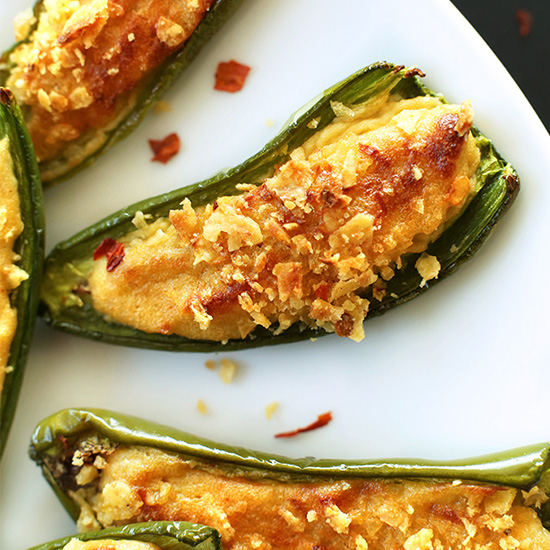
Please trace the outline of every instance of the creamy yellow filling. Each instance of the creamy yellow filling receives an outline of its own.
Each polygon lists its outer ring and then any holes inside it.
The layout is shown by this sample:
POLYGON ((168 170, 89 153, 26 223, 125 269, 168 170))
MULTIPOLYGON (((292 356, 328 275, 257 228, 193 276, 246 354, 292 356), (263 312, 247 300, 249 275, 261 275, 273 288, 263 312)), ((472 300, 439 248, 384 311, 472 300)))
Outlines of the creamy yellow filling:
POLYGON ((10 367, 8 363, 11 345, 17 327, 17 312, 10 304, 10 294, 28 275, 15 264, 20 259, 13 249, 16 240, 23 230, 23 224, 21 219, 18 189, 18 183, 15 177, 9 147, 8 137, 4 137, 0 142, 0 196, 2 200, 0 204, 0 392, 2 388, 6 374, 10 367))
MULTIPOLYGON (((370 286, 376 299, 384 297, 385 284, 400 266, 402 254, 423 251, 470 199, 480 154, 470 130, 471 106, 444 105, 432 96, 396 101, 384 97, 354 110, 339 104, 332 107, 340 116, 291 154, 291 159, 260 187, 246 186, 239 197, 223 197, 201 209, 193 209, 188 199, 167 217, 150 223, 142 216, 136 216, 137 231, 122 239, 125 246, 124 259, 113 269, 107 269, 105 259, 95 262, 89 281, 95 309, 114 319, 145 331, 222 341, 246 336, 258 325, 266 328, 276 324, 281 332, 297 321, 358 340, 364 336, 362 323, 370 303, 361 293, 370 286)), ((424 281, 438 276, 438 261, 428 256, 419 264, 424 281)))

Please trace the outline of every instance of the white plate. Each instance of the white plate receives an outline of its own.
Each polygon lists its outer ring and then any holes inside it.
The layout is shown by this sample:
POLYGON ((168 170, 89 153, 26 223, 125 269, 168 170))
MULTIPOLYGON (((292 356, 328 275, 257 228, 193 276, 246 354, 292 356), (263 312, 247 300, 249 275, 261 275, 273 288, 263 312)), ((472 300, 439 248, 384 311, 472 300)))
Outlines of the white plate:
MULTIPOLYGON (((0 469, 0 548, 17 550, 74 532, 73 524, 26 453, 30 435, 38 420, 64 407, 77 406, 103 407, 139 415, 222 441, 293 456, 356 457, 416 456, 442 458, 475 455, 549 439, 547 399, 550 380, 548 252, 550 191, 546 166, 550 153, 550 138, 522 94, 488 47, 447 0, 387 0, 383 2, 352 0, 338 4, 328 0, 246 0, 242 8, 215 38, 166 97, 174 110, 169 114, 151 114, 136 132, 83 174, 46 193, 48 248, 120 207, 152 195, 203 179, 250 156, 273 136, 291 113, 324 89, 362 67, 379 60, 418 66, 427 73, 426 83, 453 101, 472 99, 478 125, 519 172, 523 186, 518 200, 476 257, 453 276, 423 296, 367 324, 367 338, 360 344, 330 336, 316 341, 222 355, 141 351, 87 341, 51 330, 39 321, 11 436, 0 469), (213 77, 218 61, 234 59, 253 67, 244 89, 235 95, 213 91, 213 77), (160 138, 173 131, 180 133, 184 149, 167 166, 151 162, 147 138, 160 138), (335 420, 325 428, 288 440, 274 439, 274 433, 304 425, 330 409, 335 420), (224 385, 216 373, 204 368, 205 361, 229 356, 243 365, 232 384, 224 385), (265 419, 264 407, 275 400, 280 404, 272 420, 265 419), (206 402, 209 414, 201 415, 196 407, 199 398, 206 402)), ((14 0, 0 4, 0 50, 12 45, 12 15, 27 6, 28 0, 14 0)))

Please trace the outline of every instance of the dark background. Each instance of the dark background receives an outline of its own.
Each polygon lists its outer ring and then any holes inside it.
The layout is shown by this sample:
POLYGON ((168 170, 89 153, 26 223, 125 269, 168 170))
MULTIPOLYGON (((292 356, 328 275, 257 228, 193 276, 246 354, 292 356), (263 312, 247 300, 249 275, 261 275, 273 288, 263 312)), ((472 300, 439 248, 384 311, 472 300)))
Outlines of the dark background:
POLYGON ((550 129, 550 0, 452 0, 454 4, 462 13, 492 49, 522 90, 544 124, 549 131, 550 129), (527 36, 521 36, 517 16, 517 10, 524 10, 532 16, 531 29, 527 36))

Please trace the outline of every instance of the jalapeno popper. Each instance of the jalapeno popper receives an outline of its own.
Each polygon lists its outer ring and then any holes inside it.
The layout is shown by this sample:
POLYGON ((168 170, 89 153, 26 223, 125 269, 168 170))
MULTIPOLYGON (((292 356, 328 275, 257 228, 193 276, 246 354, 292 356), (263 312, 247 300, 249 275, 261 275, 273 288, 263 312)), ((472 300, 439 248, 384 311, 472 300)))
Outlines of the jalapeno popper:
POLYGON ((40 0, 27 16, 19 18, 16 31, 19 42, 1 58, 4 68, 0 76, 0 82, 11 88, 22 106, 40 165, 43 181, 47 183, 66 176, 87 164, 127 134, 141 120, 145 113, 177 76, 191 61, 231 12, 239 0, 77 0, 40 0))
POLYGON ((42 544, 28 550, 192 550, 217 550, 220 546, 218 533, 211 528, 186 522, 163 522, 159 521, 134 524, 71 536, 42 544))
POLYGON ((416 70, 381 64, 369 67, 331 89, 293 118, 291 123, 263 151, 240 166, 199 184, 128 207, 56 247, 48 260, 43 292, 44 315, 53 325, 72 332, 117 343, 168 349, 206 350, 252 346, 302 339, 329 332, 361 340, 365 316, 379 313, 410 298, 442 278, 472 254, 517 193, 518 179, 512 168, 498 156, 488 140, 472 129, 472 105, 449 105, 421 86, 416 70))
POLYGON ((460 548, 473 549, 550 549, 550 535, 540 518, 546 518, 547 484, 550 450, 547 443, 496 455, 448 463, 414 460, 361 461, 290 459, 218 444, 179 431, 107 411, 93 410, 65 410, 41 422, 32 437, 31 456, 37 461, 70 514, 78 521, 81 530, 146 520, 179 519, 208 524, 220 532, 225 550, 251 548, 279 550, 313 548, 390 550, 395 548, 418 549, 460 548))
POLYGON ((31 141, 26 131, 22 116, 10 91, 0 87, 0 195, 2 199, 0 205, 0 456, 4 448, 14 413, 33 330, 38 302, 43 255, 43 232, 44 228, 40 179, 31 141))

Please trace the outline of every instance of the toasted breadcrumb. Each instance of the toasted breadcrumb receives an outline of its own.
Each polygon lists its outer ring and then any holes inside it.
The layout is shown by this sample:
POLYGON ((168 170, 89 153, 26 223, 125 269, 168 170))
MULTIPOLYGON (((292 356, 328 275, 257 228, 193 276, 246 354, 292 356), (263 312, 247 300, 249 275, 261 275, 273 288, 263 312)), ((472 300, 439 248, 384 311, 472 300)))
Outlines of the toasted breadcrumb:
POLYGON ((535 486, 527 492, 522 490, 522 494, 526 505, 529 506, 533 506, 536 508, 540 508, 542 504, 546 503, 549 499, 548 495, 538 486, 535 486))
POLYGON ((423 528, 416 533, 412 535, 405 541, 404 546, 404 550, 431 550, 434 548, 432 543, 433 535, 433 531, 428 528, 423 528))
POLYGON ((310 120, 307 125, 308 128, 314 129, 318 127, 320 121, 320 117, 318 117, 310 120))
POLYGON ((318 517, 318 515, 317 511, 313 510, 309 510, 306 517, 308 522, 311 523, 317 521, 318 517))
POLYGON ((155 104, 154 111, 154 112, 158 114, 170 112, 172 111, 172 107, 171 106, 168 102, 164 101, 159 101, 155 104))
POLYGON ((346 117, 353 118, 355 115, 355 111, 341 102, 331 100, 330 103, 332 109, 334 113, 337 117, 346 117))
POLYGON ((420 285, 422 288, 426 283, 427 281, 438 277, 439 273, 441 269, 441 265, 435 256, 430 255, 424 252, 418 259, 415 264, 416 269, 422 278, 420 285))
POLYGON ((265 413, 266 417, 268 420, 272 418, 280 403, 276 402, 272 402, 265 407, 265 413))
POLYGON ((36 18, 31 7, 26 9, 15 16, 13 25, 15 33, 16 40, 19 41, 23 39, 29 33, 30 29, 36 22, 36 18))
POLYGON ((220 368, 219 375, 222 380, 226 385, 232 382, 236 374, 237 370, 237 363, 229 359, 223 358, 220 362, 220 368))
POLYGON ((325 517, 327 522, 337 533, 342 534, 348 534, 348 529, 351 523, 352 519, 349 515, 343 512, 339 508, 336 504, 330 504, 325 510, 325 517))

